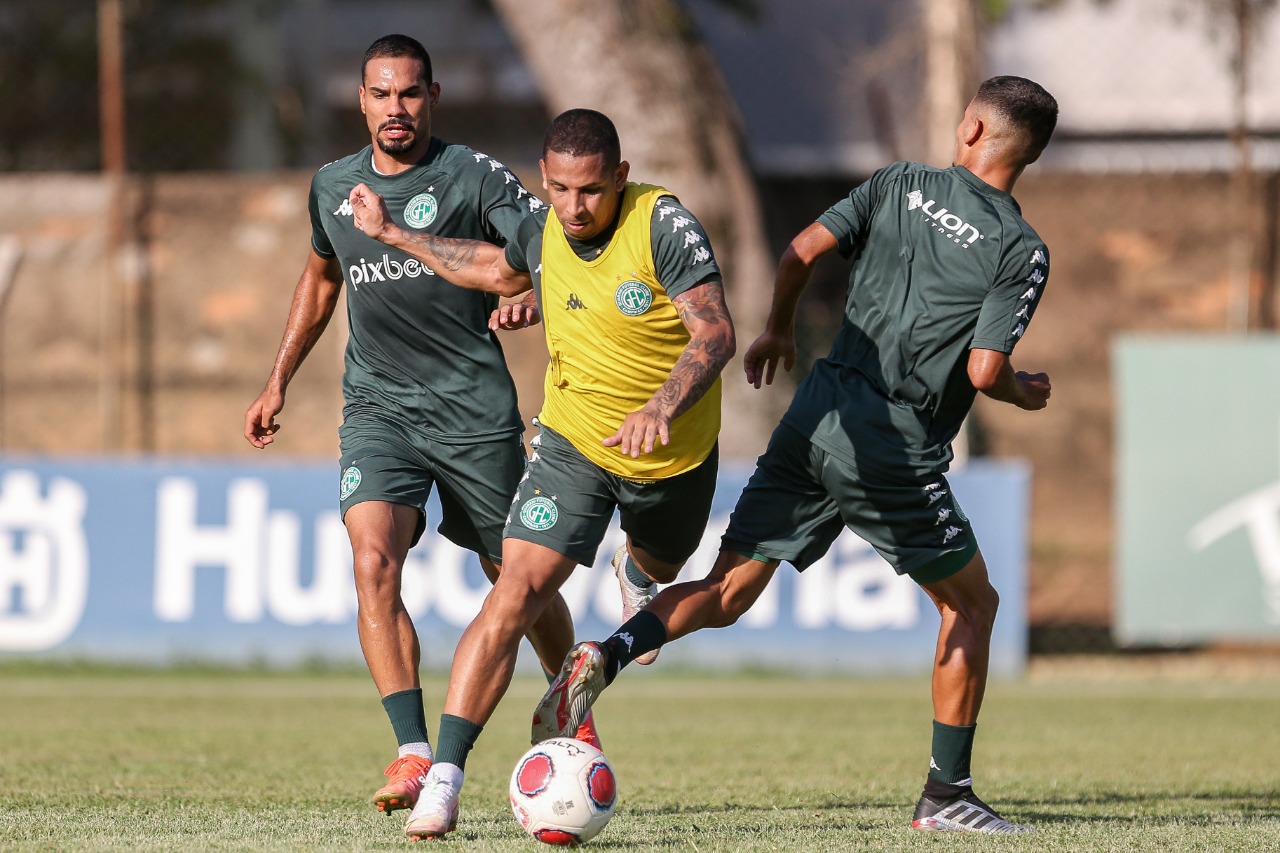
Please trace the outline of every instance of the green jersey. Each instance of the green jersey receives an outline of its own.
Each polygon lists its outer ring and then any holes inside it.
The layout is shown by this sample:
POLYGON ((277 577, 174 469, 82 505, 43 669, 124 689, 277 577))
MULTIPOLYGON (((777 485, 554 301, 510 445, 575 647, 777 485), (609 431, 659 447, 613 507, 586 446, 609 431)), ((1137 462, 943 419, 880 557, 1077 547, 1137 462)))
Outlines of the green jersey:
POLYGON ((819 360, 800 386, 783 421, 865 474, 934 473, 945 471, 952 457, 950 446, 977 394, 966 372, 970 348, 1010 353, 1024 333, 1046 286, 1050 263, 1045 245, 1023 219, 1014 197, 985 183, 961 166, 942 170, 919 164, 896 163, 879 171, 817 220, 836 237, 841 254, 854 259, 842 325, 828 357, 819 360))
POLYGON ((349 191, 361 181, 383 196, 392 219, 403 228, 457 238, 481 240, 504 245, 515 237, 522 220, 545 205, 523 187, 503 164, 469 148, 433 138, 421 162, 398 175, 382 175, 373 168, 372 147, 323 167, 313 178, 309 200, 313 248, 321 257, 339 259, 346 285, 350 338, 346 349, 343 387, 346 406, 372 409, 406 419, 436 440, 459 443, 487 440, 522 430, 514 383, 506 367, 500 342, 488 327, 488 318, 498 303, 497 296, 455 287, 413 257, 366 236, 354 226, 349 191))

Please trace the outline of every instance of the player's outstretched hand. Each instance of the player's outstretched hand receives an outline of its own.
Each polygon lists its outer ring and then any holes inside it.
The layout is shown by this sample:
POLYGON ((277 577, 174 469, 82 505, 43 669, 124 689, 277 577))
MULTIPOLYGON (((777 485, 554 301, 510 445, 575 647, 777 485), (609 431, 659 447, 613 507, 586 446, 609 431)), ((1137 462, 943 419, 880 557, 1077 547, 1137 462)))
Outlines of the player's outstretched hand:
POLYGON ((247 440, 255 447, 261 449, 272 443, 275 435, 280 429, 280 425, 275 422, 275 415, 282 410, 284 403, 284 393, 271 389, 265 389, 246 411, 244 433, 247 440))
POLYGON ((669 418, 648 405, 640 410, 627 415, 616 433, 601 442, 607 447, 618 447, 621 453, 637 459, 642 453, 649 453, 653 451, 656 441, 660 440, 664 446, 669 444, 670 438, 669 431, 670 423, 669 418))
POLYGON ((1021 400, 1016 404, 1021 408, 1032 411, 1043 409, 1047 406, 1051 391, 1051 384, 1047 373, 1029 373, 1018 370, 1016 377, 1021 394, 1021 400))
POLYGON ((744 369, 748 382, 758 389, 762 384, 773 384, 777 367, 780 361, 785 371, 790 372, 794 366, 796 350, 794 335, 783 335, 766 331, 753 342, 744 357, 744 369))
POLYGON ((382 239, 385 232, 392 223, 384 199, 365 184, 359 183, 351 190, 348 201, 352 209, 354 226, 367 235, 376 239, 382 239))
POLYGON ((538 324, 541 319, 536 305, 524 302, 503 305, 494 311, 489 319, 489 329, 494 330, 509 330, 526 328, 538 324))

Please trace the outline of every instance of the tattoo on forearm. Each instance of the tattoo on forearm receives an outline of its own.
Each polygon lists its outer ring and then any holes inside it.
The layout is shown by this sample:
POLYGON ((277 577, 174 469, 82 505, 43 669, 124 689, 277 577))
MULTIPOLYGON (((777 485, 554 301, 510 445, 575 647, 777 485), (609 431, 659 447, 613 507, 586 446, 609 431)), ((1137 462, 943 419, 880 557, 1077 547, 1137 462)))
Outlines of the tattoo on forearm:
POLYGON ((420 245, 435 257, 442 268, 446 270, 457 271, 474 264, 478 249, 482 245, 479 241, 441 237, 428 233, 410 233, 408 237, 409 242, 420 245))
POLYGON ((698 329, 675 364, 668 379, 653 397, 657 405, 672 412, 670 416, 673 420, 700 400, 714 383, 733 353, 732 322, 724 302, 723 291, 718 285, 700 287, 675 297, 674 301, 678 314, 687 325, 698 329))

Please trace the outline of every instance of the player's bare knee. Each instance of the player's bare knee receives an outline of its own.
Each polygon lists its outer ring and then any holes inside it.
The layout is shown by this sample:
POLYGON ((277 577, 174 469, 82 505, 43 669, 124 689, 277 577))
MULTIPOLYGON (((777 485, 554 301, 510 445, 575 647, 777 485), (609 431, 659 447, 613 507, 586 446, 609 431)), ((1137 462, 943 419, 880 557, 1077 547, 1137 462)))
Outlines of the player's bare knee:
POLYGON ((353 555, 353 565, 354 579, 357 592, 362 599, 379 600, 390 600, 398 597, 400 586, 400 566, 386 549, 374 547, 360 547, 353 555))
POLYGON ((999 594, 991 584, 984 584, 982 588, 974 591, 959 601, 954 607, 960 617, 970 624, 979 632, 989 634, 993 628, 999 605, 999 594))
POLYGON ((726 578, 717 584, 717 600, 719 605, 715 627, 727 627, 732 625, 748 611, 755 600, 755 596, 741 585, 734 583, 732 578, 726 578))

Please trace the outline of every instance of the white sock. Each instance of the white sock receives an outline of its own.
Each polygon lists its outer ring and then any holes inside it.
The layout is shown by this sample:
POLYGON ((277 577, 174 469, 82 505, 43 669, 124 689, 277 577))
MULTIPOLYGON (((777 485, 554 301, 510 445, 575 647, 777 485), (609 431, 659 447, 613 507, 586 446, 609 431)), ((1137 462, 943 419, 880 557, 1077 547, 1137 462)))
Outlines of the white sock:
POLYGON ((430 779, 447 783, 456 790, 460 790, 463 785, 464 771, 456 765, 447 763, 434 763, 428 775, 430 779))
POLYGON ((427 759, 428 761, 433 760, 433 751, 431 745, 426 742, 414 742, 405 744, 399 746, 398 751, 398 756, 403 757, 407 755, 415 755, 427 759))

